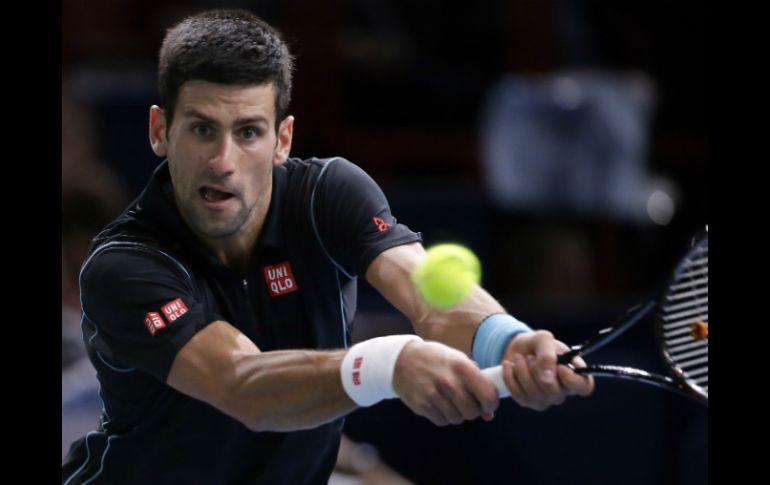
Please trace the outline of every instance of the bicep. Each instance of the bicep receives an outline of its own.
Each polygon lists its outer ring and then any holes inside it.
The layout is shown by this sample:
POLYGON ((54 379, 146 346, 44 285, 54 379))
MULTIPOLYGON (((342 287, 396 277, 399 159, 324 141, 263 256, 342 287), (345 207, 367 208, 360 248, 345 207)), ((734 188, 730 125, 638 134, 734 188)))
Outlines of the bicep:
POLYGON ((138 370, 165 381, 176 354, 195 334, 211 322, 223 319, 206 302, 205 295, 198 291, 192 279, 168 256, 153 249, 107 248, 98 252, 84 265, 80 281, 84 323, 83 327, 88 346, 107 364, 117 368, 138 370))
POLYGON ((347 160, 337 158, 328 162, 328 169, 317 181, 318 190, 314 191, 311 214, 320 241, 329 255, 351 276, 363 274, 377 256, 389 248, 422 240, 421 236, 398 222, 391 212, 386 196, 374 180, 363 170, 347 160))

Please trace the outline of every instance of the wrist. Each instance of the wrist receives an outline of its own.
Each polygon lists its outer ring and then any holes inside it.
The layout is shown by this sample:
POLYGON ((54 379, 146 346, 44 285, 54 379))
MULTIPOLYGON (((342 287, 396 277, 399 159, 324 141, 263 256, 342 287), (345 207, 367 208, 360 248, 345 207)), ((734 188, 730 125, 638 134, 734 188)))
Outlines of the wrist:
POLYGON ((363 407, 370 406, 382 400, 399 397, 393 387, 393 376, 396 362, 403 348, 411 342, 422 339, 415 335, 394 335, 390 336, 379 337, 361 342, 350 348, 344 358, 340 368, 340 373, 344 390, 355 403, 363 407))
POLYGON ((515 318, 511 314, 499 313, 486 317, 478 326, 472 342, 472 357, 482 369, 499 365, 506 350, 514 337, 520 333, 533 331, 530 327, 515 318))

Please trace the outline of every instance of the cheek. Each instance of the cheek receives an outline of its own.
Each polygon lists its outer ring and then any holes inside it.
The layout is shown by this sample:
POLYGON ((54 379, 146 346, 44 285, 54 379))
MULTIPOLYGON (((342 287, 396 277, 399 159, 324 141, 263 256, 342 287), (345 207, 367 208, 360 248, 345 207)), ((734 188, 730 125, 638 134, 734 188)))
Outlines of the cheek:
POLYGON ((177 157, 173 159, 169 158, 169 162, 172 181, 176 192, 181 196, 186 197, 186 195, 194 184, 194 177, 191 172, 190 168, 186 165, 182 159, 177 157))
POLYGON ((254 165, 250 171, 249 182, 247 185, 247 189, 252 198, 259 198, 272 183, 272 170, 271 155, 267 156, 268 157, 263 156, 258 164, 254 165))

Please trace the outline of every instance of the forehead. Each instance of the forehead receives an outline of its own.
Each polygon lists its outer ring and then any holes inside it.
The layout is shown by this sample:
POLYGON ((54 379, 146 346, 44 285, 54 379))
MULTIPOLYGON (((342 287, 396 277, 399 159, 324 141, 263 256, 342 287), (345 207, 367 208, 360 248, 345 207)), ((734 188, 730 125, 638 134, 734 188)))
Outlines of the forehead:
POLYGON ((273 83, 257 85, 227 85, 195 80, 186 82, 180 90, 175 111, 178 115, 183 116, 188 112, 195 111, 223 121, 230 119, 261 116, 267 119, 272 124, 275 119, 275 91, 273 83))

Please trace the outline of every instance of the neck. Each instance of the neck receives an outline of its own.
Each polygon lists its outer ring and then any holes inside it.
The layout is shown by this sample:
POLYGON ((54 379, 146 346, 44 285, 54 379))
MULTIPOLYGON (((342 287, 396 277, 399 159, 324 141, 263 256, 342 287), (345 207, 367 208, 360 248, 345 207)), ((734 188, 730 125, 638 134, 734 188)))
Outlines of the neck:
POLYGON ((204 241, 204 243, 224 265, 241 274, 246 274, 248 270, 251 255, 261 232, 263 220, 259 225, 254 225, 252 230, 226 238, 213 241, 204 241))
POLYGON ((242 275, 247 274, 251 257, 264 225, 269 207, 270 195, 256 204, 251 217, 240 231, 228 237, 220 238, 201 237, 203 244, 226 266, 242 275))

